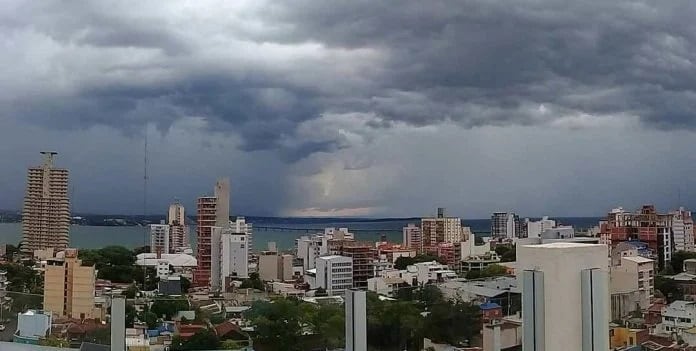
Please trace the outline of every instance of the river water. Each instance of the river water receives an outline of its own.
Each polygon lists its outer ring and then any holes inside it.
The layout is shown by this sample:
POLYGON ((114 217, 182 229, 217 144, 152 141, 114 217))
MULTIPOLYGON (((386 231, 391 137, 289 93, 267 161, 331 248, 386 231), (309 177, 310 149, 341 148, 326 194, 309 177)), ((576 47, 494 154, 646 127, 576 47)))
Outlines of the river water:
MULTIPOLYGON (((253 218, 247 217, 247 221, 252 223, 253 227, 254 250, 264 250, 268 241, 275 241, 279 249, 293 249, 295 239, 300 236, 322 231, 326 227, 346 227, 355 232, 357 240, 376 241, 385 234, 390 242, 402 242, 402 228, 409 223, 417 223, 417 220, 394 219, 378 220, 349 220, 343 221, 337 220, 298 218, 277 218, 265 217, 253 218), (288 228, 303 229, 300 231, 278 230, 272 228, 288 228)), ((70 229, 70 246, 78 248, 98 248, 110 245, 118 245, 133 248, 149 244, 149 232, 147 227, 133 226, 86 226, 72 225, 70 229)), ((21 223, 0 223, 0 243, 17 245, 21 239, 21 223)), ((464 225, 471 227, 472 231, 478 235, 483 235, 490 230, 490 221, 486 219, 463 220, 464 225)), ((584 229, 597 224, 598 218, 560 218, 561 223, 584 229)), ((190 226, 190 242, 195 247, 195 226, 190 226)))

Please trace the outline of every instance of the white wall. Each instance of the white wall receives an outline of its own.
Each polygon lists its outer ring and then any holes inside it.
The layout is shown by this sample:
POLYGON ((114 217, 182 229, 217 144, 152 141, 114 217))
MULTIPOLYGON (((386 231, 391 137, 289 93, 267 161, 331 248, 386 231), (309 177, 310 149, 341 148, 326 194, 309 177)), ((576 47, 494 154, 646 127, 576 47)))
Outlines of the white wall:
MULTIPOLYGON (((524 271, 538 271, 543 272, 543 314, 539 317, 543 318, 544 332, 545 350, 583 351, 583 297, 581 275, 584 270, 591 269, 597 269, 604 274, 609 275, 607 245, 595 244, 553 243, 538 245, 522 245, 517 248, 518 277, 524 274, 524 271)), ((595 301, 595 306, 606 306, 602 318, 594 318, 593 322, 596 330, 607 330, 610 317, 610 307, 609 287, 607 283, 599 297, 604 299, 595 301)), ((531 293, 523 284, 518 284, 522 287, 523 299, 531 293)), ((608 341, 605 349, 609 349, 608 341)))

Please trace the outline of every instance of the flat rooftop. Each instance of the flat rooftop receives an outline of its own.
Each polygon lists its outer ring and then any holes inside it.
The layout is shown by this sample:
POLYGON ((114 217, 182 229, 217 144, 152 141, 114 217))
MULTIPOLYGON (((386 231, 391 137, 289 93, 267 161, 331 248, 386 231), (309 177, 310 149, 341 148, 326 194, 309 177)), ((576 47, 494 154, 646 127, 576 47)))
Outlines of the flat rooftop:
POLYGON ((607 246, 603 244, 573 243, 575 242, 555 242, 553 243, 549 243, 537 245, 525 245, 525 247, 537 248, 552 249, 580 248, 590 247, 607 246))

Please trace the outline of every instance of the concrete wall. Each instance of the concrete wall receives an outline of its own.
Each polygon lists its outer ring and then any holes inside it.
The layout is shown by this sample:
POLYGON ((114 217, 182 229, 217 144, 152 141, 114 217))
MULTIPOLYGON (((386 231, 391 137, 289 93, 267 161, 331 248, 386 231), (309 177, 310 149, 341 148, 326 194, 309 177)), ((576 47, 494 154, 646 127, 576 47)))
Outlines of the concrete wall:
MULTIPOLYGON (((601 314, 591 319, 595 330, 607 331, 610 316, 608 276, 608 249, 606 245, 590 244, 555 243, 538 245, 525 245, 517 247, 518 274, 534 271, 542 273, 541 279, 536 282, 540 294, 535 311, 527 310, 523 313, 526 322, 528 318, 535 318, 534 311, 541 314, 536 316, 543 331, 537 336, 545 347, 536 350, 548 350, 583 351, 584 313, 583 307, 592 307, 583 305, 585 292, 581 277, 587 270, 594 269, 607 276, 605 287, 597 286, 593 289, 594 306, 606 305, 603 311, 590 311, 601 314)), ((522 288, 523 296, 523 307, 531 309, 531 293, 530 286, 526 281, 522 288)), ((534 322, 525 323, 525 328, 533 328, 534 322)), ((607 332, 606 346, 601 349, 608 349, 609 345, 607 332)), ((528 338, 527 329, 524 334, 528 338)))

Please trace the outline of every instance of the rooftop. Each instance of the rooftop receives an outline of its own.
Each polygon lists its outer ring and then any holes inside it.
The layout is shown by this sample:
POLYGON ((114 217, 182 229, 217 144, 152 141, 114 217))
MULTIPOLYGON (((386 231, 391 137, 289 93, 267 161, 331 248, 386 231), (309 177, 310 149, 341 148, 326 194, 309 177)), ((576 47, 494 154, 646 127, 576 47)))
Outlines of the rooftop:
POLYGON ((630 261, 632 261, 638 263, 650 263, 654 262, 654 260, 647 258, 639 256, 627 256, 621 258, 630 261))
POLYGON ((603 244, 589 244, 585 243, 563 242, 555 242, 551 243, 536 245, 524 245, 527 247, 537 248, 552 249, 578 248, 596 247, 601 246, 607 246, 603 244))
POLYGON ((348 258, 348 257, 337 255, 327 255, 329 256, 324 256, 318 257, 318 259, 331 260, 333 259, 348 258))

